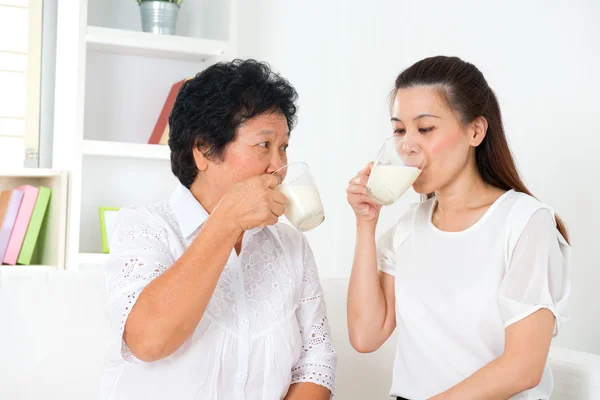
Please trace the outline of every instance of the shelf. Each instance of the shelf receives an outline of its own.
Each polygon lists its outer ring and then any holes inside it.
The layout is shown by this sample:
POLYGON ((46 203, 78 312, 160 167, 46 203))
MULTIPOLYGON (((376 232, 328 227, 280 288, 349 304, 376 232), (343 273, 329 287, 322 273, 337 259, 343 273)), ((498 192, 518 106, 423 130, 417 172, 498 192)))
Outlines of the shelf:
POLYGON ((5 276, 25 276, 38 275, 58 270, 57 266, 35 265, 18 265, 14 266, 10 265, 2 265, 0 268, 0 277, 5 276))
POLYGON ((89 50, 126 55, 133 55, 160 58, 166 58, 190 61, 204 61, 212 57, 219 56, 225 52, 228 46, 227 42, 188 37, 168 35, 161 35, 137 31, 108 28, 92 26, 88 26, 86 38, 89 50))
POLYGON ((0 171, 0 177, 28 178, 43 178, 60 177, 64 172, 62 171, 49 169, 39 168, 20 168, 12 170, 10 169, 0 171))
POLYGON ((97 277, 103 280, 105 275, 102 266, 87 266, 81 269, 66 270, 58 268, 54 266, 37 265, 25 266, 21 265, 13 266, 4 265, 0 267, 0 285, 3 278, 20 277, 32 278, 37 277, 43 277, 48 278, 56 276, 61 277, 68 276, 72 276, 79 279, 84 276, 88 276, 97 277))
POLYGON ((120 142, 115 142, 91 140, 83 140, 83 155, 89 155, 110 157, 133 158, 163 160, 170 160, 170 150, 168 146, 164 145, 143 144, 120 142))
POLYGON ((109 254, 97 253, 79 253, 78 264, 81 265, 98 265, 103 266, 108 259, 109 254))

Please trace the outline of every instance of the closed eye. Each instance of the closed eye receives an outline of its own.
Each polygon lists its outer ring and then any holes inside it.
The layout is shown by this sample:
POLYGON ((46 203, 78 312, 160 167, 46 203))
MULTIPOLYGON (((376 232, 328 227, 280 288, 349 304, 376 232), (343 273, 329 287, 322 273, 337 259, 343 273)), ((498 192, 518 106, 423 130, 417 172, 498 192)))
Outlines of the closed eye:
POLYGON ((436 128, 433 126, 432 127, 424 128, 419 128, 419 132, 422 133, 427 133, 432 131, 436 128))
POLYGON ((397 128, 399 129, 395 129, 394 132, 395 135, 403 135, 406 131, 406 130, 402 128, 397 128))

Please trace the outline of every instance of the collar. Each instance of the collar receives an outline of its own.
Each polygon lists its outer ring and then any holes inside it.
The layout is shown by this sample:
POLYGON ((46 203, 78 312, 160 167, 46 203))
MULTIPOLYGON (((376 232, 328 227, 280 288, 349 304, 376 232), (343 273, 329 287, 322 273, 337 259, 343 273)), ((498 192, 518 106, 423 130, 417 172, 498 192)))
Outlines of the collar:
MULTIPOLYGON (((184 238, 188 238, 193 233, 205 222, 209 215, 205 209, 197 199, 193 195, 189 189, 180 183, 179 183, 172 195, 169 201, 171 208, 184 238)), ((245 232, 244 237, 245 242, 256 233, 265 228, 255 228, 245 232)), ((270 232, 280 241, 282 241, 276 226, 267 226, 270 232)))
POLYGON ((172 195, 169 201, 171 206, 172 211, 175 216, 181 231, 184 238, 188 237, 195 231, 205 222, 209 215, 208 213, 197 199, 193 195, 190 190, 183 185, 179 183, 172 195))

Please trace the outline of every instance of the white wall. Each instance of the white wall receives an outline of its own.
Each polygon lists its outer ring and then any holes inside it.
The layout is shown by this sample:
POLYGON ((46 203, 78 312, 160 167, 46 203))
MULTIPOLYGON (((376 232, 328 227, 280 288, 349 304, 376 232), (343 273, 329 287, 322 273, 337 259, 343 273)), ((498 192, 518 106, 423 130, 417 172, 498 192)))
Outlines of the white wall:
MULTIPOLYGON (((348 276, 350 270, 354 239, 354 218, 345 201, 345 188, 349 178, 375 155, 383 138, 391 134, 386 98, 398 73, 423 57, 437 55, 456 55, 477 65, 484 73, 500 100, 508 136, 525 180, 536 195, 556 208, 570 228, 573 244, 573 290, 571 306, 572 320, 555 342, 571 348, 600 353, 600 318, 595 306, 600 303, 600 291, 595 289, 600 276, 594 243, 598 236, 600 193, 597 184, 600 174, 596 159, 600 141, 600 130, 594 119, 600 82, 599 26, 600 4, 595 0, 561 1, 413 1, 322 1, 282 2, 275 0, 249 0, 241 2, 239 55, 268 61, 295 85, 300 95, 300 122, 293 134, 290 156, 308 162, 316 172, 327 213, 326 223, 308 235, 319 262, 322 277, 348 276)), ((418 199, 414 195, 386 212, 380 225, 386 227, 392 224, 407 202, 418 199)))
MULTIPOLYGON (((526 180, 537 195, 557 209, 570 225, 574 242, 572 320, 556 341, 558 345, 600 353, 600 324, 595 314, 600 295, 594 286, 600 277, 593 255, 594 225, 599 219, 600 192, 594 184, 600 178, 594 155, 600 144, 599 132, 592 118, 596 111, 596 92, 600 87, 598 46, 600 28, 593 24, 600 14, 600 5, 595 0, 564 2, 555 1, 503 2, 478 2, 431 0, 425 5, 415 1, 380 1, 364 2, 344 0, 285 2, 274 0, 240 0, 240 56, 270 60, 300 91, 300 123, 293 135, 291 158, 304 159, 314 168, 324 199, 328 219, 318 230, 308 233, 324 278, 349 275, 354 239, 354 221, 344 195, 347 180, 376 153, 382 140, 390 134, 387 111, 387 93, 400 70, 423 57, 437 54, 458 55, 480 66, 499 95, 510 140, 526 180)), ((0 275, 0 399, 94 399, 101 370, 106 329, 102 315, 104 289, 100 274, 76 272, 49 276, 25 277, 0 275)), ((344 355, 340 360, 340 399, 377 398, 389 389, 390 353, 394 343, 387 343, 387 353, 373 356, 359 356, 350 349, 345 334, 343 290, 328 290, 329 317, 334 327, 336 346, 344 355), (369 372, 377 378, 367 378, 376 389, 363 393, 352 385, 358 373, 363 378, 369 372)), ((384 212, 382 228, 390 226, 407 202, 418 199, 414 194, 384 212)))

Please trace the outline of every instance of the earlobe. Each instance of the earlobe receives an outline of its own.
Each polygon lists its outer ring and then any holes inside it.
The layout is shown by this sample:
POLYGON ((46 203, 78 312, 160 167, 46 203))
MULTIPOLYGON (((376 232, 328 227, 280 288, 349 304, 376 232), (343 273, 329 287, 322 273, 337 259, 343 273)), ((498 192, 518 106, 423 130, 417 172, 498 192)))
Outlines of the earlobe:
POLYGON ((475 147, 479 146, 482 142, 487 134, 488 124, 487 120, 483 117, 480 117, 473 121, 472 128, 471 145, 475 147))
POLYGON ((201 150, 197 147, 193 147, 193 155, 196 166, 197 167, 199 171, 206 171, 208 167, 208 160, 201 150))

